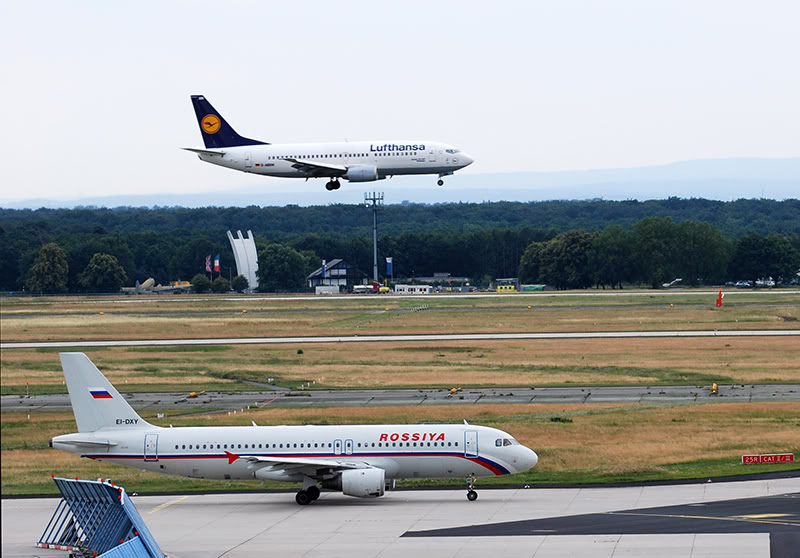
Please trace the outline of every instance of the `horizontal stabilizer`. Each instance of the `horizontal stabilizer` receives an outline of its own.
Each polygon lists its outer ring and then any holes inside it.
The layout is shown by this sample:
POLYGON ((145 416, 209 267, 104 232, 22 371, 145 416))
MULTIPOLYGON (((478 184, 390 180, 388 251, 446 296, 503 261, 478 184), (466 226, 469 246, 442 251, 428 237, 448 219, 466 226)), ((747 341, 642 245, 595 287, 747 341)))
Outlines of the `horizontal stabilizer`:
POLYGON ((225 156, 225 151, 219 150, 212 150, 196 148, 181 148, 181 149, 200 154, 215 155, 225 156))

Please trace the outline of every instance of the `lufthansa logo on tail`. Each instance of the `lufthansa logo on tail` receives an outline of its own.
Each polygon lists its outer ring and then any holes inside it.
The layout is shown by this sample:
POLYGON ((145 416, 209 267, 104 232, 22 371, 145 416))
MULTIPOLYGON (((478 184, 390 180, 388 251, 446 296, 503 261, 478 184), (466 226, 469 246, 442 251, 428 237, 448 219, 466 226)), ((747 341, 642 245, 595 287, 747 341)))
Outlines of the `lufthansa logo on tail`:
POLYGON ((209 134, 213 134, 217 132, 220 128, 221 122, 219 117, 213 114, 207 114, 201 121, 201 127, 204 132, 209 134))

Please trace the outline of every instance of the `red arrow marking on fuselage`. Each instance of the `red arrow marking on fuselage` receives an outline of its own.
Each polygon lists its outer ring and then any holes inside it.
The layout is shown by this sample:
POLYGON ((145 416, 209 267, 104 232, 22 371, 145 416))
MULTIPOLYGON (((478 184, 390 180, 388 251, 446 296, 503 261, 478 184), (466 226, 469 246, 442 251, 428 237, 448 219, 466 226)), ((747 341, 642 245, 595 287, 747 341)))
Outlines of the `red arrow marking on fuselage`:
POLYGON ((241 457, 233 453, 226 451, 225 450, 226 457, 227 455, 229 465, 231 464, 240 458, 241 457))

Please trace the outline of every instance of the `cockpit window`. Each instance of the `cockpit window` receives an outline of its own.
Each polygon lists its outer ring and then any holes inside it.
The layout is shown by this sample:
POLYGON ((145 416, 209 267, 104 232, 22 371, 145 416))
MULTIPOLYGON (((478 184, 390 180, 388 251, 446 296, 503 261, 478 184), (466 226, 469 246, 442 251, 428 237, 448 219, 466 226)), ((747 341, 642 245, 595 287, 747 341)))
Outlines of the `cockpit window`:
POLYGON ((495 444, 498 447, 502 447, 503 443, 503 440, 501 439, 496 439, 495 444))
POLYGON ((504 439, 503 441, 503 445, 506 446, 511 446, 512 444, 511 440, 509 439, 504 439))
POLYGON ((520 445, 518 441, 516 441, 513 437, 506 440, 512 444, 510 445, 520 445))
POLYGON ((459 152, 461 150, 457 149, 446 149, 445 151, 450 154, 454 154, 459 152))

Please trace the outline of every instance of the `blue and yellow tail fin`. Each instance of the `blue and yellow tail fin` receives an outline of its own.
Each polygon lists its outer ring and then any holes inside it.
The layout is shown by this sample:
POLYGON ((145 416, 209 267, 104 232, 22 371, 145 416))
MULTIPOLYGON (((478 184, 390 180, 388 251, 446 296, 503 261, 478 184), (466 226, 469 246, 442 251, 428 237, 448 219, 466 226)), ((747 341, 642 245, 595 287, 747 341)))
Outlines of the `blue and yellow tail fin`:
POLYGON ((206 148, 219 148, 252 145, 263 145, 265 142, 242 137, 232 129, 219 112, 215 110, 205 97, 201 95, 192 95, 191 98, 204 142, 206 148))

